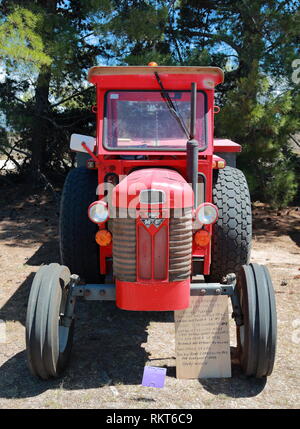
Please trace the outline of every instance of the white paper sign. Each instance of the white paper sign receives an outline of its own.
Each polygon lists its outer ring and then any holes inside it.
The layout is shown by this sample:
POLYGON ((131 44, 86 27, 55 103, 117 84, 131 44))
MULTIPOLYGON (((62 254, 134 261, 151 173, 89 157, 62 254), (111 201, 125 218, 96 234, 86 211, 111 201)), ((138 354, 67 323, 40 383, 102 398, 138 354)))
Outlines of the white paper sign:
POLYGON ((185 310, 175 311, 176 358, 176 374, 177 378, 191 379, 196 378, 210 378, 231 377, 230 341, 229 336, 228 305, 228 296, 191 296, 190 301, 190 307, 185 310))

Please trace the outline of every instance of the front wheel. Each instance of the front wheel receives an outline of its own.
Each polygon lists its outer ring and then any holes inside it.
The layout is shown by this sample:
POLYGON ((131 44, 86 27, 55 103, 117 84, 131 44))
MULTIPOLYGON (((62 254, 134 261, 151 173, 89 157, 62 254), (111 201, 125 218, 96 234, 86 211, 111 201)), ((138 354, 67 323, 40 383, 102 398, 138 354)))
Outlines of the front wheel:
POLYGON ((272 282, 267 267, 256 264, 243 265, 237 276, 237 284, 236 289, 243 317, 242 325, 237 326, 237 339, 239 360, 243 371, 245 375, 259 378, 268 376, 272 373, 274 364, 276 347, 277 325, 275 298, 272 282))
POLYGON ((26 321, 26 343, 27 361, 30 372, 34 375, 42 379, 56 378, 61 375, 68 363, 70 356, 73 339, 74 323, 74 319, 69 326, 64 326, 63 319, 69 290, 70 276, 69 268, 55 263, 41 267, 35 275, 31 289, 28 303, 26 321))

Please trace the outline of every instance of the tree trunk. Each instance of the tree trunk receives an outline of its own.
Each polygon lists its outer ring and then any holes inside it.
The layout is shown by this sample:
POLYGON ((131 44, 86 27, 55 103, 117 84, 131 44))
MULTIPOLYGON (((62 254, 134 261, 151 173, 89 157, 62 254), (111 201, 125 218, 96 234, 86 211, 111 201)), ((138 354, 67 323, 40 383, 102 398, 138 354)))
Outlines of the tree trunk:
POLYGON ((51 74, 50 70, 48 66, 41 67, 41 69, 37 80, 35 94, 35 100, 34 115, 32 127, 32 155, 31 164, 34 181, 39 180, 39 172, 44 170, 45 164, 45 138, 47 135, 48 125, 48 121, 45 119, 49 113, 49 103, 48 99, 49 95, 49 89, 51 74))
MULTIPOLYGON (((49 123, 46 118, 49 114, 49 92, 51 76, 51 66, 45 65, 41 67, 36 83, 35 94, 34 117, 32 127, 32 142, 31 151, 32 149, 31 166, 32 178, 35 183, 40 180, 40 172, 44 171, 46 163, 46 140, 48 136, 49 123)), ((54 27, 52 17, 51 15, 55 14, 57 3, 55 0, 39 0, 39 3, 43 10, 45 23, 42 35, 46 53, 48 51, 53 39, 53 33, 54 27)))

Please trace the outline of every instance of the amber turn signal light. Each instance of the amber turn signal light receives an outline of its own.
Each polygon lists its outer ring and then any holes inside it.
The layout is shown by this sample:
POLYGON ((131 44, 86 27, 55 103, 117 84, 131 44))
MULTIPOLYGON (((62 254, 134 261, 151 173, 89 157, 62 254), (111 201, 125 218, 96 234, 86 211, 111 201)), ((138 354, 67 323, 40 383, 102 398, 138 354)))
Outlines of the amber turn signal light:
POLYGON ((96 234, 95 239, 98 245, 102 246, 106 246, 110 244, 112 240, 112 236, 111 234, 108 230, 104 229, 101 229, 103 230, 99 230, 96 234))
POLYGON ((195 244, 199 247, 204 247, 208 245, 210 241, 211 236, 209 232, 203 229, 196 232, 194 238, 195 244))

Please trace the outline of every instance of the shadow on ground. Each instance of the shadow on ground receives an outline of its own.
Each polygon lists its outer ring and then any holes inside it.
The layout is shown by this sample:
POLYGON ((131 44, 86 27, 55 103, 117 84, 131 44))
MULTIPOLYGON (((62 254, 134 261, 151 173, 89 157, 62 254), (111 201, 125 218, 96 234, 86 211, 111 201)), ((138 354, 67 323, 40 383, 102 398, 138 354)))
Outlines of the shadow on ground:
POLYGON ((48 264, 53 263, 55 262, 60 263, 60 259, 59 246, 58 239, 48 241, 42 244, 36 252, 27 260, 26 265, 35 266, 39 266, 43 264, 48 264))
MULTIPOLYGON (((120 310, 111 302, 86 302, 78 300, 76 310, 76 325, 74 343, 70 365, 64 376, 58 380, 44 381, 36 379, 30 375, 27 367, 25 351, 20 352, 4 363, 0 369, 0 398, 23 398, 36 396, 50 389, 62 387, 69 390, 98 388, 105 385, 123 384, 128 385, 140 385, 144 367, 147 361, 155 367, 155 359, 149 359, 149 355, 142 346, 147 342, 147 327, 151 321, 160 322, 173 322, 173 312, 131 312, 120 310)), ((199 380, 200 385, 212 394, 225 394, 232 397, 248 397, 255 396, 263 390, 265 381, 244 378, 238 366, 234 362, 234 350, 233 353, 233 377, 229 379, 215 379, 199 380)), ((0 310, 0 319, 7 320, 17 320, 25 326, 27 302, 34 273, 31 273, 14 294, 0 310)), ((59 262, 57 241, 53 240, 43 244, 26 263, 31 266, 36 266, 44 263, 59 262)), ((176 368, 172 366, 165 366, 169 377, 176 377, 176 368)))
MULTIPOLYGON (((31 272, 24 281, 18 288, 16 292, 10 297, 2 308, 0 308, 0 319, 7 321, 13 320, 14 321, 18 321, 25 326, 26 312, 27 304, 31 286, 35 273, 31 272)), ((42 244, 32 257, 26 261, 26 265, 38 267, 43 264, 49 264, 55 262, 60 263, 59 252, 59 247, 56 239, 42 244)))
POLYGON ((199 382, 203 388, 212 394, 218 395, 221 394, 234 398, 247 398, 256 396, 262 392, 266 384, 267 380, 266 378, 257 379, 252 377, 248 377, 243 374, 240 367, 237 354, 237 347, 230 347, 231 351, 232 373, 232 378, 212 379, 203 379, 199 380, 199 382))
POLYGON ((263 207, 259 210, 255 209, 253 211, 253 235, 259 238, 263 238, 265 242, 271 242, 276 237, 287 235, 291 238, 297 246, 300 246, 299 217, 299 207, 293 207, 280 211, 269 209, 271 208, 263 207))
POLYGON ((290 232, 289 233, 290 238, 294 241, 296 245, 300 247, 300 232, 295 230, 290 232))
POLYGON ((16 247, 21 248, 31 246, 33 243, 50 241, 56 237, 58 232, 58 215, 54 201, 47 194, 42 196, 27 197, 25 196, 18 202, 10 197, 4 200, 0 197, 1 210, 0 217, 0 221, 4 223, 0 231, 0 241, 6 241, 5 245, 9 247, 16 247))
MULTIPOLYGON (((70 365, 63 377, 57 380, 44 381, 36 379, 29 374, 26 363, 26 355, 25 351, 20 352, 7 361, 0 369, 0 398, 19 398, 34 397, 48 390, 55 389, 62 387, 67 390, 90 389, 99 388, 105 385, 140 385, 145 364, 149 360, 151 365, 155 365, 143 347, 143 343, 147 343, 147 327, 151 320, 159 322, 172 322, 173 313, 141 312, 127 312, 115 308, 114 303, 78 302, 78 306, 74 344, 70 365)), ((259 394, 264 388, 266 381, 248 378, 242 375, 240 369, 233 359, 232 378, 224 379, 205 379, 199 380, 200 385, 206 390, 214 395, 224 394, 232 398, 253 397, 259 394)), ((169 377, 176 377, 176 370, 174 366, 165 366, 169 377)))
POLYGON ((140 385, 144 367, 149 356, 142 344, 147 342, 147 326, 152 319, 158 322, 169 322, 172 317, 172 313, 144 312, 127 312, 116 308, 114 303, 106 302, 101 303, 95 302, 78 302, 74 343, 70 365, 64 376, 60 380, 42 381, 33 378, 29 373, 26 363, 26 355, 25 351, 20 352, 7 361, 0 369, 0 397, 9 398, 20 398, 36 396, 49 389, 55 389, 63 385, 63 388, 68 390, 98 388, 104 385, 126 384, 131 385, 140 385))

